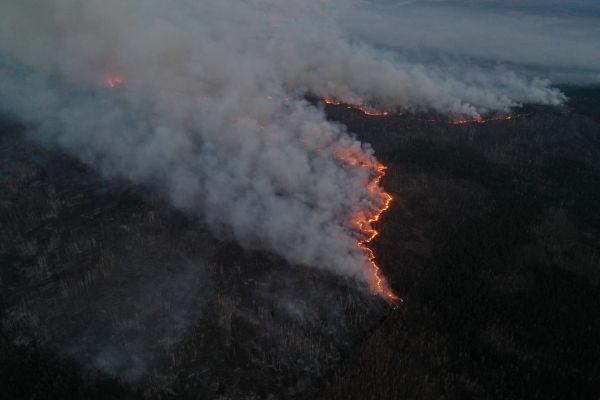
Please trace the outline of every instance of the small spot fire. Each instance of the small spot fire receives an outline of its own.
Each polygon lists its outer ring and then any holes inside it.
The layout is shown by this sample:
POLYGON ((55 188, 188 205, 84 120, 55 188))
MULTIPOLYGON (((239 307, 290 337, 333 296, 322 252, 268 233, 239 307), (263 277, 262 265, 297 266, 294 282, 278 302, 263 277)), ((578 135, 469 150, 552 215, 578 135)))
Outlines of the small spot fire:
POLYGON ((124 83, 124 78, 119 75, 113 74, 111 73, 106 75, 105 79, 105 83, 108 87, 113 88, 114 88, 124 83))

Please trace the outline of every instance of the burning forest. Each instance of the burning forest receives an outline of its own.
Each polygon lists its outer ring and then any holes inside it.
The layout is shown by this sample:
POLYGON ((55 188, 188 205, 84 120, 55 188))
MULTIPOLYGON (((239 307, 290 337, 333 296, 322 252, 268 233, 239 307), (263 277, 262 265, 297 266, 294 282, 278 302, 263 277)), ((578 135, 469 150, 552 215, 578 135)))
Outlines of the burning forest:
MULTIPOLYGON (((0 5, 0 349, 0 398, 248 399, 547 398, 552 389, 532 390, 544 381, 577 382, 578 399, 597 392, 598 379, 580 371, 597 371, 598 350, 589 343, 600 328, 592 324, 598 278, 598 119, 592 110, 597 92, 555 85, 545 74, 552 66, 523 66, 520 54, 504 54, 505 43, 488 49, 499 59, 488 60, 474 47, 460 50, 438 42, 437 29, 406 43, 391 30, 376 38, 368 32, 387 29, 402 8, 416 20, 456 6, 424 1, 364 5, 369 2, 274 0, 198 2, 63 0, 41 4, 32 0, 7 0, 0 5), (564 330, 558 321, 568 316, 574 327, 564 330)), ((573 57, 582 80, 592 75, 589 59, 573 57)), ((569 68, 560 64, 548 76, 560 76, 569 68)), ((397 27, 407 39, 413 34, 397 27)))

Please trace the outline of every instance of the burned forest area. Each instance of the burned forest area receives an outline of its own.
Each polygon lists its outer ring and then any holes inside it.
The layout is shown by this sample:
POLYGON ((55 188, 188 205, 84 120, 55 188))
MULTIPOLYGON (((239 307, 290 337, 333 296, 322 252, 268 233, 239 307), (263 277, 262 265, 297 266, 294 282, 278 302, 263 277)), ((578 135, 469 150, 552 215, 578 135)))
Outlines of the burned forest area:
POLYGON ((525 106, 519 119, 452 124, 429 115, 369 115, 341 104, 314 103, 363 142, 370 143, 378 160, 388 168, 381 184, 395 199, 376 226, 380 234, 369 244, 388 283, 403 302, 389 303, 352 281, 315 268, 292 265, 270 252, 241 248, 231 237, 213 235, 203 222, 172 207, 159 193, 119 180, 104 177, 67 154, 29 139, 22 122, 6 117, 0 122, 0 399, 311 399, 345 400, 390 399, 598 399, 600 376, 600 89, 562 88, 570 99, 566 107, 525 106))

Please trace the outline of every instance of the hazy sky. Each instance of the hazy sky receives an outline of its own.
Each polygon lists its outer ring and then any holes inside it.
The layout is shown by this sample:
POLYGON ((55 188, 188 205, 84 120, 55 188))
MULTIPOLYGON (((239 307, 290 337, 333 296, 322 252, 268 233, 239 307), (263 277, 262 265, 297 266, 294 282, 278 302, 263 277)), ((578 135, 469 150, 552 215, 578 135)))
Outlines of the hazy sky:
POLYGON ((567 82, 600 83, 600 2, 589 0, 562 1, 558 0, 477 0, 414 0, 410 1, 388 0, 357 0, 354 7, 340 7, 338 16, 344 26, 355 36, 379 46, 393 48, 412 58, 435 59, 440 57, 453 58, 465 56, 483 63, 505 63, 513 68, 544 75, 556 82, 567 82))

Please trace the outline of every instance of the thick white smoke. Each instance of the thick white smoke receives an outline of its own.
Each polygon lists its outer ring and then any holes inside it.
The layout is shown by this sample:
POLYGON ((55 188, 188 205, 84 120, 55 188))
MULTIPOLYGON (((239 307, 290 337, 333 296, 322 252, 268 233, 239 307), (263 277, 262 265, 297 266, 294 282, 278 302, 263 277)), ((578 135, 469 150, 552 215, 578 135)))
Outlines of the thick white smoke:
POLYGON ((1 107, 31 125, 37 137, 72 153, 111 176, 119 176, 163 190, 177 207, 202 217, 216 230, 232 234, 243 245, 273 250, 293 263, 308 264, 369 281, 371 274, 367 256, 356 247, 356 231, 351 219, 359 210, 375 211, 383 201, 379 193, 368 188, 373 172, 339 159, 350 152, 375 165, 371 149, 350 136, 342 126, 327 121, 323 113, 302 99, 306 93, 415 110, 433 110, 451 115, 473 115, 492 110, 504 111, 525 101, 559 105, 564 96, 543 80, 527 80, 509 72, 474 71, 469 77, 397 62, 393 55, 349 40, 330 16, 337 6, 325 1, 276 0, 166 1, 158 0, 56 0, 48 3, 31 0, 4 0, 0 5, 0 85, 1 107), (124 81, 110 89, 106 80, 118 77, 124 81))

